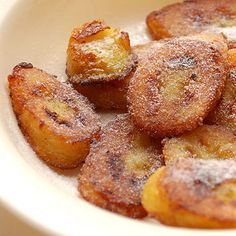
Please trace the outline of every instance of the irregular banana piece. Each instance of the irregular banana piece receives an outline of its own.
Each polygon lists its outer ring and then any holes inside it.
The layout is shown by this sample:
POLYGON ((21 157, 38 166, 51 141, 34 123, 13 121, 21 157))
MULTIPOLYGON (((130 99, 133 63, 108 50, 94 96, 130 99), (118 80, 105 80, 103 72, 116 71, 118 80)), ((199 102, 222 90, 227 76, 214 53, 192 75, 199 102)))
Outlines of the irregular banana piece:
POLYGON ((189 158, 176 160, 172 165, 161 168, 154 174, 150 177, 144 187, 142 198, 142 204, 149 214, 153 216, 162 223, 167 225, 184 227, 199 228, 236 228, 236 222, 236 160, 202 160, 189 158))
POLYGON ((225 84, 227 69, 227 62, 225 56, 219 46, 210 41, 195 36, 191 38, 188 36, 163 41, 160 46, 148 52, 139 63, 138 67, 133 77, 131 78, 128 91, 128 99, 129 111, 134 122, 139 128, 151 135, 161 137, 178 135, 191 130, 202 124, 203 120, 215 106, 219 100, 225 84))
POLYGON ((128 34, 117 29, 114 29, 108 26, 102 21, 98 20, 94 20, 79 27, 74 29, 71 35, 67 51, 67 65, 66 72, 69 78, 69 81, 74 84, 79 84, 99 82, 104 82, 123 79, 130 74, 136 65, 136 60, 131 51, 130 42, 128 34))
POLYGON ((225 127, 216 126, 204 125, 194 130, 179 137, 168 139, 164 141, 163 153, 166 165, 170 164, 177 159, 182 158, 188 158, 211 159, 225 159, 236 158, 236 137, 231 131, 224 128, 225 127))
POLYGON ((236 41, 236 2, 233 0, 194 0, 192 1, 185 1, 181 3, 176 3, 165 7, 159 10, 153 12, 148 15, 146 19, 147 24, 149 29, 151 33, 155 39, 159 39, 179 36, 183 36, 196 34, 202 32, 224 33, 230 41, 236 41))
POLYGON ((17 118, 20 127, 27 140, 39 157, 49 164, 61 168, 74 168, 85 159, 89 151, 90 142, 97 134, 100 129, 100 122, 98 117, 94 112, 91 105, 86 98, 76 92, 69 86, 60 82, 53 76, 39 69, 33 67, 32 64, 21 63, 13 69, 12 74, 8 77, 10 93, 13 109, 17 118))
POLYGON ((92 146, 89 156, 87 158, 79 176, 79 190, 83 198, 96 205, 114 212, 131 217, 138 218, 144 217, 146 213, 141 204, 141 192, 144 184, 149 176, 157 169, 163 165, 163 159, 161 153, 161 148, 160 141, 151 139, 147 136, 140 133, 135 129, 129 117, 126 115, 120 115, 114 120, 108 123, 101 132, 100 140, 92 146))

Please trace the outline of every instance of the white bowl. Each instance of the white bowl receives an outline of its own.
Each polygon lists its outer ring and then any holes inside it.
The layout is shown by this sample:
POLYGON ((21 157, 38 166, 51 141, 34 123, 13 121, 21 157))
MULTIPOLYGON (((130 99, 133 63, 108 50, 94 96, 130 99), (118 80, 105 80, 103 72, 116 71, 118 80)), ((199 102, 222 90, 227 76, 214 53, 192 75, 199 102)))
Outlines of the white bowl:
MULTIPOLYGON (((117 215, 96 207, 79 198, 76 188, 76 175, 78 170, 56 172, 39 160, 24 139, 17 125, 10 103, 7 87, 7 76, 15 65, 23 61, 30 62, 34 65, 58 76, 64 78, 66 51, 68 38, 73 27, 93 19, 103 19, 109 24, 127 31, 130 33, 132 45, 149 40, 145 24, 145 17, 149 12, 173 1, 142 0, 120 0, 116 1, 100 0, 92 0, 88 1, 80 0, 41 0, 5 1, 1 0, 0 5, 0 79, 0 197, 1 203, 9 207, 45 232, 63 235, 74 235, 83 234, 104 236, 109 235, 167 235, 173 234, 182 236, 189 235, 204 235, 221 235, 222 231, 195 230, 167 227, 150 220, 134 220, 117 215)), ((224 231, 224 235, 235 235, 235 230, 224 231)))

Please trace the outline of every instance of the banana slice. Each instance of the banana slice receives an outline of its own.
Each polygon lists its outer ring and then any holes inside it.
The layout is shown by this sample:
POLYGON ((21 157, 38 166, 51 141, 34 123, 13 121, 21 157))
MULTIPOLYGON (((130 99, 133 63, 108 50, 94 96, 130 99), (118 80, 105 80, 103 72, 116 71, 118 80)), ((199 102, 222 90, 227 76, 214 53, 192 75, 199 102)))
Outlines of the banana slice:
POLYGON ((199 228, 236 228, 236 222, 236 160, 202 160, 189 158, 176 160, 172 165, 160 168, 157 172, 150 177, 144 187, 142 198, 142 203, 145 209, 153 216, 162 223, 167 225, 184 227, 199 228))
POLYGON ((203 120, 219 101, 226 79, 226 71, 227 62, 225 57, 222 53, 222 49, 210 41, 195 37, 181 37, 163 41, 160 46, 147 53, 145 57, 140 61, 137 69, 129 84, 128 97, 129 111, 134 122, 139 128, 151 135, 161 137, 178 135, 191 130, 202 124, 203 120))
POLYGON ((131 217, 138 218, 144 217, 146 213, 141 204, 141 192, 144 184, 149 176, 157 169, 163 165, 163 159, 161 153, 161 148, 160 141, 151 139, 145 135, 138 132, 134 127, 127 114, 117 116, 117 118, 106 125, 102 131, 99 141, 93 145, 79 176, 79 190, 83 198, 96 205, 114 212, 131 217))
POLYGON ((236 158, 236 137, 231 131, 224 128, 225 127, 216 126, 204 125, 194 130, 179 137, 168 139, 164 141, 163 153, 165 161, 167 165, 180 158, 189 158, 212 159, 225 159, 236 158))
POLYGON ((194 0, 192 1, 185 1, 181 3, 176 3, 165 7, 159 10, 153 12, 148 15, 146 19, 147 25, 151 33, 155 39, 159 39, 173 37, 191 35, 203 32, 224 33, 230 41, 235 42, 236 38, 236 2, 233 0, 223 0, 225 1, 217 0, 194 0))
POLYGON ((49 164, 61 168, 74 168, 85 159, 89 151, 90 141, 97 135, 100 128, 100 122, 98 117, 93 110, 86 98, 76 92, 69 86, 60 82, 53 76, 39 69, 33 67, 32 64, 21 63, 13 69, 13 73, 8 77, 10 93, 13 109, 17 118, 20 127, 27 140, 38 155, 42 159, 49 164))

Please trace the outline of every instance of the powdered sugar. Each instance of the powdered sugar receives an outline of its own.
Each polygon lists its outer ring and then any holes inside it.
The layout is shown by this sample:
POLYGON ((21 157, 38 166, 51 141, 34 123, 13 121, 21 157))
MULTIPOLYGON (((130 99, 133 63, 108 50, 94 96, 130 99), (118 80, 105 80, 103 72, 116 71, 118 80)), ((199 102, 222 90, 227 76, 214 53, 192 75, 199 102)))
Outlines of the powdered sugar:
POLYGON ((219 184, 223 183, 228 180, 236 180, 236 160, 204 160, 187 158, 185 159, 180 159, 176 161, 173 165, 169 167, 167 177, 164 182, 174 181, 186 184, 190 188, 194 188, 196 183, 200 183, 204 186, 209 188, 213 188, 219 184))
POLYGON ((156 43, 156 48, 152 45, 143 56, 143 59, 139 61, 138 67, 134 75, 131 79, 128 91, 128 96, 129 110, 133 119, 138 127, 153 135, 160 136, 173 136, 195 128, 200 124, 210 110, 216 103, 220 97, 219 91, 222 91, 226 77, 225 68, 226 63, 219 50, 215 47, 213 43, 194 37, 181 37, 173 39, 166 40, 156 43))

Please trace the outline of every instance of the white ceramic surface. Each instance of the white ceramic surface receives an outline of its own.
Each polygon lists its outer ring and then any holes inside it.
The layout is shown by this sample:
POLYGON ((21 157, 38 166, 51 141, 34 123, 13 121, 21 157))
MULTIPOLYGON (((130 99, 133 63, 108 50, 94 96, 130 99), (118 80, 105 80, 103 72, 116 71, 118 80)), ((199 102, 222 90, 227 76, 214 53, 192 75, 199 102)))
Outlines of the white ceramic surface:
MULTIPOLYGON (((48 233, 64 235, 134 235, 183 235, 221 235, 223 231, 193 230, 167 227, 150 220, 143 221, 126 218, 98 208, 79 198, 76 189, 76 176, 79 170, 69 171, 54 171, 38 159, 24 139, 16 123, 10 104, 7 87, 7 76, 16 64, 23 61, 30 62, 34 65, 56 75, 63 79, 65 67, 65 54, 68 38, 73 27, 92 19, 102 18, 109 24, 130 32, 132 45, 149 40, 145 27, 145 17, 150 11, 174 1, 142 0, 120 0, 116 1, 102 0, 30 0, 8 1, 0 0, 0 199, 1 203, 10 208, 40 229, 48 233)), ((235 230, 224 231, 224 235, 235 235, 235 230)))

